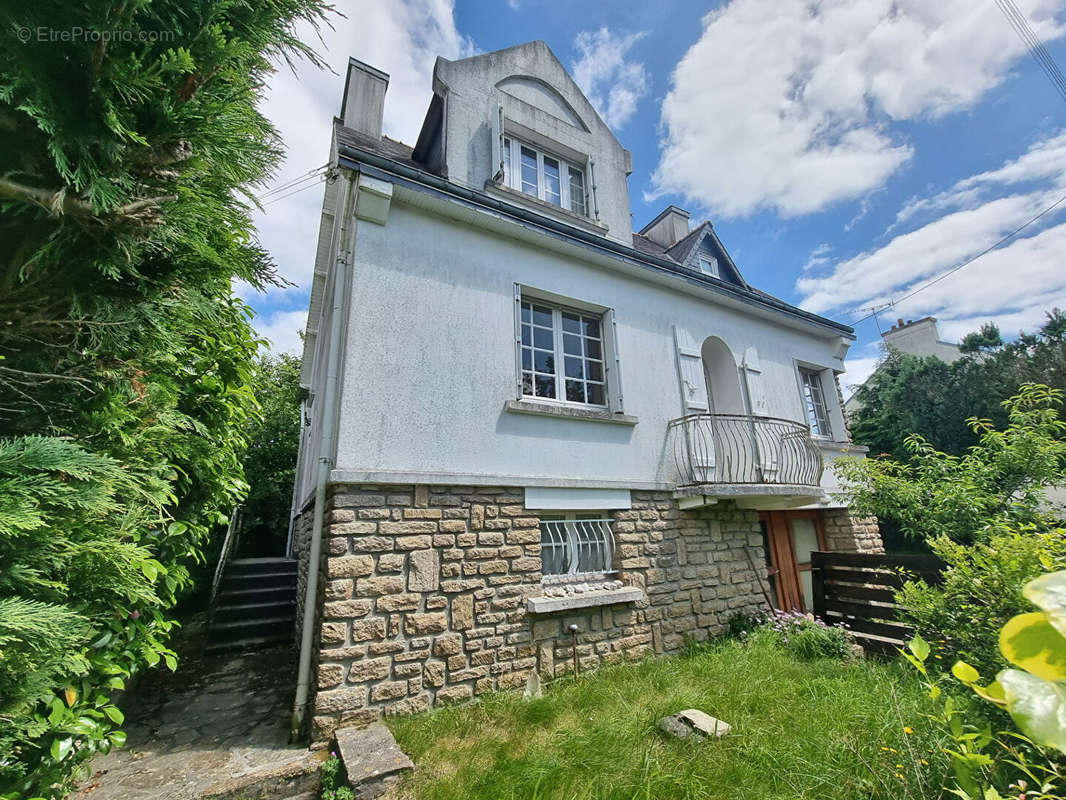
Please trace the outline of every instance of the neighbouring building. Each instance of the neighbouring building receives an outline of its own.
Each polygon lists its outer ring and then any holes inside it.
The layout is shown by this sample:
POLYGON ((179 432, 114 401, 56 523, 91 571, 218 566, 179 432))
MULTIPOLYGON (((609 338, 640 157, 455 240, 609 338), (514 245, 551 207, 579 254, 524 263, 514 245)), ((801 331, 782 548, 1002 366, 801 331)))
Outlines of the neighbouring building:
POLYGON ((687 212, 672 205, 634 233, 627 184, 632 159, 544 42, 534 42, 457 61, 437 59, 426 120, 413 148, 381 135, 388 75, 353 59, 332 137, 331 171, 324 198, 303 360, 304 421, 293 513, 305 662, 311 668, 307 710, 313 741, 324 741, 334 728, 525 684, 535 672, 546 679, 572 670, 574 642, 580 668, 677 649, 724 630, 730 617, 774 605, 802 609, 811 605, 810 554, 813 550, 880 551, 877 521, 857 519, 833 497, 834 480, 824 464, 864 453, 849 441, 837 378, 853 336, 850 327, 798 309, 749 285, 708 221, 693 225, 687 212))
MULTIPOLYGON (((963 356, 957 344, 940 340, 936 317, 927 316, 917 320, 898 319, 896 324, 880 335, 887 350, 920 357, 934 356, 949 365, 963 356)), ((856 414, 862 405, 856 396, 859 387, 855 387, 845 404, 846 414, 856 414)))

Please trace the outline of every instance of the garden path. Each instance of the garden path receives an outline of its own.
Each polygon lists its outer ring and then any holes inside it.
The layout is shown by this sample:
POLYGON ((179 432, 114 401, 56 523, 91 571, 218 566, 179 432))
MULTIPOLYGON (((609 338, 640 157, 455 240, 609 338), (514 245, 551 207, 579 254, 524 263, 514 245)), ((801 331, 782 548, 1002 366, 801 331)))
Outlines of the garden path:
POLYGON ((92 761, 93 776, 83 781, 73 797, 84 800, 192 800, 201 798, 290 797, 312 796, 318 779, 317 769, 324 753, 311 753, 305 747, 288 745, 288 730, 295 679, 295 652, 289 648, 202 656, 202 626, 194 626, 174 648, 180 653, 179 667, 174 674, 162 668, 151 671, 119 704, 126 715, 127 746, 92 761))

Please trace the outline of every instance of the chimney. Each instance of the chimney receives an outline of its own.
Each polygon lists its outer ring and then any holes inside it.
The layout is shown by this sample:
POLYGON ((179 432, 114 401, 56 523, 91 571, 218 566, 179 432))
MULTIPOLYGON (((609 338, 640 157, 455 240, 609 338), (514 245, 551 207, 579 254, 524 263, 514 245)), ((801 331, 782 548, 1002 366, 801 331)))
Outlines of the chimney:
POLYGON ((690 213, 674 205, 670 205, 643 228, 638 233, 668 249, 689 233, 689 227, 690 213))
POLYGON ((354 58, 349 58, 348 68, 340 117, 344 125, 374 139, 380 139, 382 132, 384 100, 389 80, 389 75, 354 58))

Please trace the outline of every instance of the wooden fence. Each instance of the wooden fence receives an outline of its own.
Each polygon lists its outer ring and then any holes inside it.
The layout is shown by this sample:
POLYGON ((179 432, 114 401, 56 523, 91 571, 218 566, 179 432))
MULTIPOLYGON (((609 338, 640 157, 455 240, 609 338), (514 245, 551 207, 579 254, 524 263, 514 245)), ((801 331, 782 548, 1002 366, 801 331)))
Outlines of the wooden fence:
POLYGON ((813 552, 812 557, 813 613, 830 624, 844 624, 855 636, 859 644, 869 650, 893 652, 905 642, 911 633, 911 629, 900 621, 899 606, 895 603, 894 592, 908 579, 922 579, 929 583, 940 583, 944 564, 936 556, 918 555, 886 555, 828 552, 813 552))

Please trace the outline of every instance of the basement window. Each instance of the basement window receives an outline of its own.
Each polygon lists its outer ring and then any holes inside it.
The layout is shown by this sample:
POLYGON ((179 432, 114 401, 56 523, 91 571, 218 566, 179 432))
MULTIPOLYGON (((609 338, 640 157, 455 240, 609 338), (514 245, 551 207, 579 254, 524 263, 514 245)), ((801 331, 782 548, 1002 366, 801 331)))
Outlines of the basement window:
POLYGON ((558 576, 603 575, 613 571, 614 543, 610 519, 604 518, 600 514, 575 512, 564 515, 540 518, 542 573, 545 577, 558 576))
POLYGON ((504 183, 509 187, 536 197, 541 200, 586 217, 588 205, 584 169, 563 159, 544 152, 525 143, 505 137, 503 143, 504 183))

